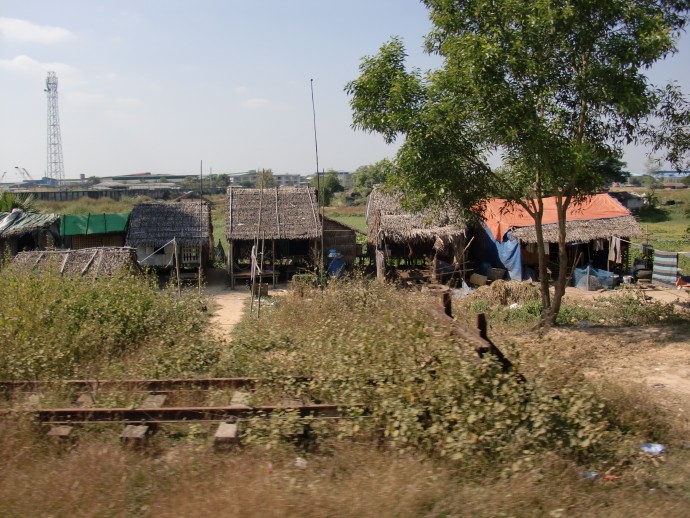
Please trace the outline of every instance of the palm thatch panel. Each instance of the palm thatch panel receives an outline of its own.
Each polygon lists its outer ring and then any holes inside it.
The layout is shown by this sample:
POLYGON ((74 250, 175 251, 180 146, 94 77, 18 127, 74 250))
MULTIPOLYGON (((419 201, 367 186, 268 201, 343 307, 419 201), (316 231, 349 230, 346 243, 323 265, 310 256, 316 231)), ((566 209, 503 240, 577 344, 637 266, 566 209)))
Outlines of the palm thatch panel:
POLYGON ((146 202, 136 205, 132 210, 126 242, 127 246, 138 247, 148 246, 161 247, 175 238, 180 245, 209 245, 212 241, 212 228, 209 202, 194 200, 181 200, 173 202, 146 202))
POLYGON ((404 209, 402 203, 402 196, 400 192, 385 193, 379 186, 375 186, 369 197, 367 208, 368 240, 369 244, 376 244, 382 233, 388 242, 403 244, 427 241, 448 244, 463 238, 466 230, 466 226, 459 212, 448 203, 442 207, 425 209, 419 212, 411 212, 404 209))
POLYGON ((96 277, 111 276, 121 272, 138 273, 142 272, 141 268, 137 262, 136 249, 124 247, 104 247, 100 248, 87 248, 76 250, 57 250, 20 252, 13 258, 13 264, 20 269, 39 271, 57 271, 64 275, 71 276, 79 275, 96 277))
MULTIPOLYGON (((566 235, 569 242, 587 242, 599 239, 606 239, 616 236, 632 237, 641 235, 642 231, 640 226, 633 216, 623 216, 612 218, 571 221, 566 221, 566 235)), ((513 236, 526 244, 537 242, 535 225, 515 228, 511 231, 513 236)), ((543 225, 544 241, 548 243, 558 243, 558 223, 543 225)))
POLYGON ((227 192, 226 235, 228 241, 243 240, 252 240, 256 238, 298 240, 307 240, 319 238, 322 234, 316 191, 312 188, 280 188, 258 189, 229 187, 227 192))
POLYGON ((327 217, 323 217, 323 229, 324 235, 323 240, 326 253, 333 249, 342 255, 344 260, 347 265, 352 265, 359 254, 357 243, 357 234, 361 232, 347 225, 327 217))

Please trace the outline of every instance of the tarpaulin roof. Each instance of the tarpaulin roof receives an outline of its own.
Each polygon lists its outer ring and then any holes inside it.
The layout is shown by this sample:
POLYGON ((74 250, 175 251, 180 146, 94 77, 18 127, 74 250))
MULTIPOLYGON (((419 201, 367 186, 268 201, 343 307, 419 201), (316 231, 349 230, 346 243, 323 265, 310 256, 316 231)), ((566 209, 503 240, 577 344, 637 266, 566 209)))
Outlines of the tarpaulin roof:
POLYGON ((15 208, 11 213, 0 213, 0 234, 5 237, 20 235, 49 227, 53 223, 60 217, 56 214, 32 213, 25 213, 15 208))
MULTIPOLYGON (((510 207, 504 199, 493 199, 488 201, 482 215, 488 227, 496 239, 500 242, 507 231, 512 228, 534 226, 534 220, 523 207, 516 205, 510 207)), ((607 194, 596 194, 577 204, 573 202, 567 209, 566 221, 581 221, 614 218, 632 215, 629 211, 616 200, 607 194)), ((557 223, 558 219, 555 197, 543 198, 544 211, 542 225, 557 223)))
POLYGON ((72 215, 65 215, 61 217, 60 236, 66 236, 115 233, 122 233, 126 231, 130 213, 111 213, 109 214, 94 214, 72 215))

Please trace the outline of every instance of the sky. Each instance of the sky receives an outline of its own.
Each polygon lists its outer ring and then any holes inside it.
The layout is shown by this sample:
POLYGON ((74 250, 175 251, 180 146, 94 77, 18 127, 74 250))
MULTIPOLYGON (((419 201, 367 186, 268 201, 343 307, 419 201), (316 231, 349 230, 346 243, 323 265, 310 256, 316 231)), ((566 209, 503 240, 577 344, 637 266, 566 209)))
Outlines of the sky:
MULTIPOLYGON (((202 160, 204 173, 232 173, 267 167, 279 174, 311 174, 316 168, 311 88, 313 83, 320 170, 349 171, 394 155, 398 147, 386 145, 381 136, 351 129, 352 113, 343 87, 357 76, 361 57, 374 54, 393 34, 402 37, 409 53, 408 64, 425 70, 440 65, 439 59, 422 53, 423 36, 431 29, 426 10, 418 0, 261 0, 143 1, 121 0, 0 0, 0 175, 6 171, 4 182, 21 180, 15 166, 26 168, 35 179, 45 175, 47 164, 47 98, 44 90, 47 71, 58 73, 59 108, 65 177, 70 178, 151 172, 155 174, 186 174, 199 172, 202 160)), ((675 79, 690 94, 690 43, 683 37, 678 54, 653 68, 648 75, 656 85, 675 79)), ((645 171, 645 150, 629 148, 624 158, 631 172, 645 171)))

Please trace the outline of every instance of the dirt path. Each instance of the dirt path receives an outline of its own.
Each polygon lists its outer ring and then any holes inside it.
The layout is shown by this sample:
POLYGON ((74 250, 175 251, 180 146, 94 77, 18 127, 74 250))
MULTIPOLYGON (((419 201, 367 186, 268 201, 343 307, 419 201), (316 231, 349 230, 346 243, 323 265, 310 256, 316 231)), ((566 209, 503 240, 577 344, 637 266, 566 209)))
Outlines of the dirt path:
MULTIPOLYGON (((251 297, 250 291, 244 286, 238 286, 232 291, 226 284, 226 278, 224 270, 213 270, 207 274, 207 284, 204 291, 213 298, 214 304, 214 312, 211 320, 211 324, 215 332, 223 338, 229 338, 235 325, 241 320, 248 308, 251 297)), ((269 296, 278 296, 284 294, 286 291, 284 286, 280 285, 275 288, 269 290, 269 296)))

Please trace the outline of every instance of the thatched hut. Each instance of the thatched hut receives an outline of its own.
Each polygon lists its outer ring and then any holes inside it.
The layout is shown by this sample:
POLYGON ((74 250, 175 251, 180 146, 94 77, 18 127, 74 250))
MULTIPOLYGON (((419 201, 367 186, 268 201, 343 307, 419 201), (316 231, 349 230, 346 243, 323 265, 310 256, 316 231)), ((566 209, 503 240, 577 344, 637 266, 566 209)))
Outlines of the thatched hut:
POLYGON ((140 264, 161 268, 172 268, 175 264, 176 254, 181 268, 207 268, 212 260, 213 240, 211 216, 209 203, 202 200, 181 200, 173 202, 146 202, 138 204, 132 210, 125 245, 136 248, 138 260, 140 264))
MULTIPOLYGON (((574 203, 568 208, 566 226, 568 264, 576 266, 589 264, 598 269, 609 270, 621 269, 628 263, 629 237, 641 234, 641 228, 629 210, 608 194, 596 194, 578 203, 574 203)), ((492 262, 491 266, 506 269, 511 279, 535 278, 538 263, 536 227, 533 220, 522 207, 508 205, 505 200, 490 200, 481 214, 485 223, 484 229, 478 229, 477 240, 470 251, 478 263, 485 261, 492 262), (502 257, 504 264, 496 264, 502 257), (511 256, 509 264, 504 259, 511 256)), ((556 276, 558 269, 558 227, 555 198, 544 198, 543 234, 552 274, 556 276)))
POLYGON ((250 254, 253 245, 258 241, 260 249, 264 250, 264 271, 269 272, 273 282, 282 274, 287 279, 301 267, 312 265, 322 233, 316 191, 311 188, 280 188, 258 189, 229 187, 227 192, 226 235, 229 245, 228 264, 231 286, 234 287, 236 280, 249 277, 250 254))
POLYGON ((368 198, 366 217, 368 228, 367 242, 376 248, 376 259, 377 277, 381 279, 385 278, 386 263, 389 259, 409 262, 431 257, 434 264, 431 272, 432 280, 436 277, 436 264, 442 257, 450 264, 461 267, 463 262, 462 253, 465 238, 466 226, 459 212, 448 204, 415 212, 407 210, 402 205, 402 192, 386 192, 379 186, 375 186, 368 198))
POLYGON ((13 256, 21 251, 32 250, 42 250, 59 242, 59 216, 55 214, 26 213, 16 208, 12 212, 0 213, 0 253, 4 254, 9 252, 13 256))
POLYGON ((13 264, 19 268, 35 271, 58 271, 61 275, 74 276, 84 276, 99 277, 110 276, 124 272, 135 274, 141 274, 142 270, 137 261, 136 249, 124 247, 99 247, 97 248, 86 248, 75 250, 52 250, 21 252, 17 254, 13 260, 13 264))
POLYGON ((100 247, 124 247, 130 213, 88 214, 77 215, 62 215, 60 222, 60 233, 63 247, 74 250, 78 249, 100 247))

